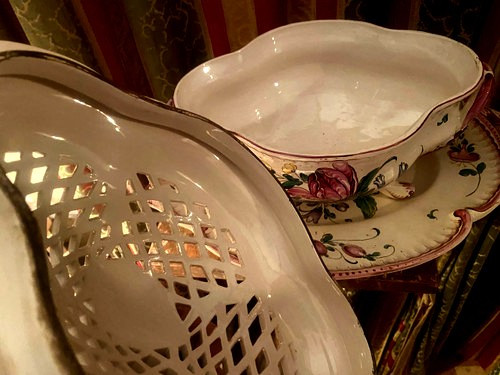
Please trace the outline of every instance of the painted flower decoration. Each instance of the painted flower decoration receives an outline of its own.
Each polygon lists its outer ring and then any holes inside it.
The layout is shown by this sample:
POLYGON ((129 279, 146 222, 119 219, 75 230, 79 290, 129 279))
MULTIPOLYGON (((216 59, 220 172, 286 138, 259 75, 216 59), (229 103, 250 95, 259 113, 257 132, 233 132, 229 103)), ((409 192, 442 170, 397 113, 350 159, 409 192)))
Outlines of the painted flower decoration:
POLYGON ((480 155, 477 153, 469 151, 467 145, 461 145, 460 149, 458 151, 456 150, 449 150, 447 155, 451 158, 450 159, 456 162, 474 162, 480 159, 480 155))
POLYGON ((293 187, 287 190, 290 195, 294 197, 309 199, 322 199, 334 201, 338 201, 346 199, 355 193, 357 188, 358 182, 355 170, 346 162, 334 162, 331 168, 319 168, 313 173, 309 175, 307 180, 308 190, 300 187, 293 187))
POLYGON ((364 258, 367 254, 365 250, 361 247, 357 245, 351 244, 342 244, 341 247, 344 252, 352 257, 357 258, 364 258))
POLYGON ((317 240, 313 240, 313 243, 315 247, 317 253, 321 256, 327 255, 328 251, 326 247, 322 242, 317 240))

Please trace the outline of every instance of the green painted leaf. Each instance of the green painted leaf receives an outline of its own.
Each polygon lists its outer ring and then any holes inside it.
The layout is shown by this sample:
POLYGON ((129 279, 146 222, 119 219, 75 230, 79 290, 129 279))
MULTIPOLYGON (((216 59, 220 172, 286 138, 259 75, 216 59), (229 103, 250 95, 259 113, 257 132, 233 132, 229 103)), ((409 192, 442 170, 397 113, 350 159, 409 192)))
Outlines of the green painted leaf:
POLYGON ((360 180, 356 193, 359 194, 363 195, 367 193, 368 191, 368 187, 379 172, 385 165, 394 160, 398 160, 396 156, 392 156, 392 157, 385 161, 380 167, 376 168, 371 171, 360 180))
POLYGON ((371 255, 373 254, 368 254, 364 256, 364 258, 370 261, 374 261, 377 259, 371 255))
POLYGON ((471 153, 475 151, 474 144, 469 144, 466 149, 467 151, 467 152, 471 153))
POLYGON ((375 199, 371 196, 363 196, 355 199, 354 202, 355 202, 357 207, 362 211, 364 218, 370 218, 374 216, 377 210, 377 204, 375 199))
POLYGON ((298 185, 301 185, 302 183, 303 182, 298 180, 290 181, 291 180, 283 182, 282 181, 281 185, 283 188, 288 189, 298 185))
POLYGON ((323 212, 324 214, 324 218, 327 219, 331 218, 334 219, 336 218, 336 214, 328 209, 328 208, 325 207, 323 212))
POLYGON ((477 168, 477 173, 481 174, 485 169, 486 168, 486 164, 483 162, 481 162, 481 163, 477 165, 476 170, 477 168))
POLYGON ((330 233, 325 233, 322 237, 320 241, 323 243, 331 241, 333 239, 333 235, 330 233))
POLYGON ((459 174, 462 176, 473 176, 477 175, 477 172, 475 170, 467 168, 466 168, 459 170, 459 174))
POLYGON ((291 181, 295 181, 296 179, 296 178, 288 174, 283 174, 283 175, 287 180, 291 181))
POLYGON ((308 177, 310 177, 304 173, 300 173, 300 177, 303 182, 307 182, 308 181, 308 177))
POLYGON ((379 256, 382 254, 379 252, 374 252, 370 254, 373 256, 379 256))
POLYGON ((358 193, 362 194, 367 192, 370 184, 377 174, 379 172, 380 168, 375 168, 377 169, 374 169, 362 178, 358 186, 357 193, 358 193))
POLYGON ((327 245, 325 246, 327 250, 332 251, 336 251, 336 249, 334 247, 327 245))

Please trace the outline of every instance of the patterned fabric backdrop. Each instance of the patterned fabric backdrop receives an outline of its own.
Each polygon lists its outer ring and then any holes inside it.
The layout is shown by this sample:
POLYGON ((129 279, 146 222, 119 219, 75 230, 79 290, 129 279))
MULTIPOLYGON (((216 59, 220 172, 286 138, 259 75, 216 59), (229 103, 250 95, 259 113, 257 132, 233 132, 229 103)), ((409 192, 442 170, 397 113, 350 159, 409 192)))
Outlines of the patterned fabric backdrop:
POLYGON ((500 75, 500 30, 498 20, 500 16, 500 1, 490 0, 240 0, 0 0, 0 38, 30 43, 77 59, 98 71, 121 87, 139 94, 152 95, 161 100, 167 100, 171 97, 176 84, 181 77, 195 66, 211 58, 239 49, 257 36, 271 29, 288 23, 316 19, 346 19, 361 20, 392 28, 424 30, 453 38, 471 47, 500 75))
MULTIPOLYGON (((120 88, 166 101, 170 98, 179 79, 195 66, 211 58, 239 49, 257 36, 273 28, 293 22, 317 19, 349 19, 365 21, 392 28, 421 30, 448 36, 473 48, 484 62, 488 63, 500 78, 500 1, 494 0, 182 0, 0 0, 0 39, 29 43, 76 59, 96 70, 120 88)), ((402 302, 400 314, 394 317, 393 327, 387 331, 383 347, 376 349, 378 373, 424 374, 441 349, 446 349, 463 307, 467 305, 467 298, 497 237, 500 226, 497 215, 476 225, 471 235, 460 249, 440 259, 440 292, 435 295, 410 295, 402 302)), ((493 106, 499 109, 498 78, 493 106)), ((492 117, 494 122, 498 123, 498 117, 492 117)))

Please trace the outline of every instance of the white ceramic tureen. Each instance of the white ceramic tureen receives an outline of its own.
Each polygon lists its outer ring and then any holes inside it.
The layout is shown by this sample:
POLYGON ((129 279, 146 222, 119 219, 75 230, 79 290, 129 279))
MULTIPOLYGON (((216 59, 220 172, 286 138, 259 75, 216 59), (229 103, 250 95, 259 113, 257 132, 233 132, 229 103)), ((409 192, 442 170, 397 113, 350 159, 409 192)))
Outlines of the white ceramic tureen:
POLYGON ((356 21, 332 20, 291 24, 263 34, 239 51, 206 62, 189 73, 179 82, 174 95, 175 106, 206 116, 231 131, 242 141, 271 169, 292 198, 301 201, 339 201, 353 198, 362 206, 363 198, 394 181, 421 155, 440 147, 454 137, 484 105, 492 86, 491 72, 485 70, 478 57, 466 46, 447 38, 423 32, 392 30, 356 21))

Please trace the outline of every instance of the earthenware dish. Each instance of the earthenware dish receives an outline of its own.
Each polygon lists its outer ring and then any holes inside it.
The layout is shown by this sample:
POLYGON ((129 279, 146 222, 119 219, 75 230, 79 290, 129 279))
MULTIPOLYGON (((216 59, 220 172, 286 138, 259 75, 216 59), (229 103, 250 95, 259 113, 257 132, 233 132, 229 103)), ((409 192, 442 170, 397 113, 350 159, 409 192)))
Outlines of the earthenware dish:
POLYGON ((231 131, 251 149, 272 170, 293 199, 300 201, 339 201, 358 198, 360 206, 366 203, 362 199, 395 180, 421 155, 445 144, 482 108, 491 88, 491 73, 485 70, 475 53, 465 46, 448 38, 423 32, 392 30, 361 22, 340 20, 328 20, 292 24, 264 33, 239 51, 213 59, 195 68, 179 82, 174 95, 175 106, 206 116, 231 131))
POLYGON ((341 207, 330 204, 311 206, 302 203, 299 207, 310 224, 317 220, 318 225, 309 225, 310 231, 327 267, 336 279, 345 279, 365 277, 410 268, 428 261, 456 247, 470 232, 472 223, 495 209, 500 204, 500 137, 496 128, 481 114, 465 130, 445 147, 419 158, 404 176, 404 181, 416 184, 416 192, 412 199, 396 201, 379 194, 373 196, 376 211, 371 219, 365 219, 354 202, 348 201, 341 207))
POLYGON ((306 229, 282 189, 258 159, 220 127, 188 112, 169 110, 121 92, 84 67, 62 57, 15 44, 0 43, 0 236, 3 248, 0 263, 0 289, 2 318, 0 322, 0 372, 7 374, 77 374, 81 373, 186 374, 280 374, 373 374, 370 350, 351 307, 320 261, 306 229))

